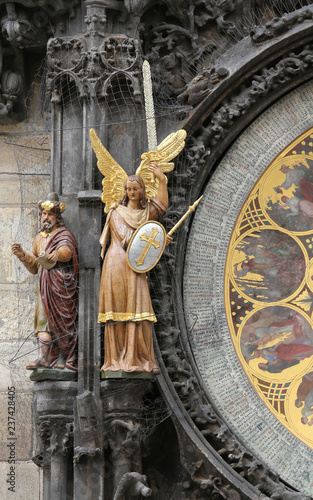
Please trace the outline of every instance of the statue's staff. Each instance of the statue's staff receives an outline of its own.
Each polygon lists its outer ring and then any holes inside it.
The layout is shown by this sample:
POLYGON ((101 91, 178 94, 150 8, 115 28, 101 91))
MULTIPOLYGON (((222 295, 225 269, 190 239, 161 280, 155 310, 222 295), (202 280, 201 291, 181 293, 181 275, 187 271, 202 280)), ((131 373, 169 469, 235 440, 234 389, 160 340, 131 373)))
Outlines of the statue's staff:
POLYGON ((133 235, 129 243, 127 250, 127 261, 132 270, 138 273, 146 272, 152 269, 156 265, 163 253, 166 244, 169 244, 172 240, 171 236, 191 212, 193 212, 199 203, 203 196, 202 196, 191 205, 187 211, 169 232, 166 234, 165 228, 158 222, 154 221, 148 221, 140 225, 133 235), (141 245, 143 241, 145 245, 141 245))
POLYGON ((203 196, 203 194, 199 199, 195 201, 193 205, 189 206, 189 208, 187 211, 175 225, 167 234, 167 236, 171 236, 178 228, 181 224, 191 212, 195 211, 195 209, 201 200, 203 196))

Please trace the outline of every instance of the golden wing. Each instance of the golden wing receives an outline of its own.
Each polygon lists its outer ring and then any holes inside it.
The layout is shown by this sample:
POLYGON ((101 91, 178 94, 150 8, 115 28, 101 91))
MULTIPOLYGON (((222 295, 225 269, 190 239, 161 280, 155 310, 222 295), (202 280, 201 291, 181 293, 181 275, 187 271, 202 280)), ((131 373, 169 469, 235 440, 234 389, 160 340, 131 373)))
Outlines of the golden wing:
POLYGON ((185 139, 187 134, 185 130, 182 129, 177 132, 172 133, 161 142, 156 151, 152 151, 145 153, 141 156, 142 161, 135 174, 141 176, 144 181, 146 189, 146 195, 149 200, 157 195, 159 184, 159 180, 155 177, 153 173, 148 170, 149 162, 155 161, 163 172, 169 172, 173 170, 175 164, 170 161, 177 156, 185 146, 185 139))
POLYGON ((104 212, 108 213, 113 203, 120 201, 122 199, 124 192, 124 186, 127 179, 127 174, 123 169, 114 159, 103 145, 94 129, 90 129, 90 137, 93 149, 98 159, 97 166, 104 177, 102 183, 103 189, 101 199, 105 205, 104 212))

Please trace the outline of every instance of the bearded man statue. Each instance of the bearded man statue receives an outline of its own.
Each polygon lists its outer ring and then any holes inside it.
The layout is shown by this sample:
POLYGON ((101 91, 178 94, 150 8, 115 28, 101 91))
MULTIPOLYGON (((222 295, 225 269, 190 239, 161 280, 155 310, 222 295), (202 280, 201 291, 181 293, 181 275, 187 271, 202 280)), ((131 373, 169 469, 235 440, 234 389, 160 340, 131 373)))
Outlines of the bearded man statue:
POLYGON ((64 203, 60 203, 57 193, 49 193, 47 200, 38 202, 40 225, 40 229, 34 241, 33 248, 30 253, 25 252, 19 243, 12 243, 12 251, 31 274, 38 274, 37 295, 34 324, 34 328, 38 344, 38 356, 36 360, 25 367, 29 370, 34 370, 38 368, 52 368, 76 370, 77 327, 78 317, 78 252, 76 240, 70 230, 66 228, 61 214, 66 208, 64 203))

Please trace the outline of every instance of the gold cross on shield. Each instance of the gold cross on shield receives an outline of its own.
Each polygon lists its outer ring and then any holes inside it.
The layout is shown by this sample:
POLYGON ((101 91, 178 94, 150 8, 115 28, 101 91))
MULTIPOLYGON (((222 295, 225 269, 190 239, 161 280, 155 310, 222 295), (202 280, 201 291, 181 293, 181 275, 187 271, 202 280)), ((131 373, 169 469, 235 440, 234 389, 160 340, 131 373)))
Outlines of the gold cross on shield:
POLYGON ((146 257, 152 245, 156 248, 160 248, 160 242, 155 240, 155 238, 159 233, 158 229, 154 227, 152 229, 150 237, 145 234, 147 233, 144 233, 140 235, 140 239, 147 242, 141 254, 136 260, 137 267, 138 266, 140 266, 144 264, 145 257, 146 257))

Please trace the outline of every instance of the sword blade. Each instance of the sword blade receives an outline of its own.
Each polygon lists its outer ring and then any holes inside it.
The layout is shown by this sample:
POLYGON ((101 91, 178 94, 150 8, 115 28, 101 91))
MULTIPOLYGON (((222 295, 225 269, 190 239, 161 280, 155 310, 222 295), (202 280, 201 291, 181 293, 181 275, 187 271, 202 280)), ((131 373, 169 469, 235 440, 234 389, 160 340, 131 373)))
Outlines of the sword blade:
POLYGON ((149 151, 156 151, 157 147, 157 138, 155 117, 152 87, 151 73, 150 69, 150 65, 148 61, 144 61, 143 66, 143 76, 144 92, 145 108, 146 122, 148 141, 148 147, 149 151))

